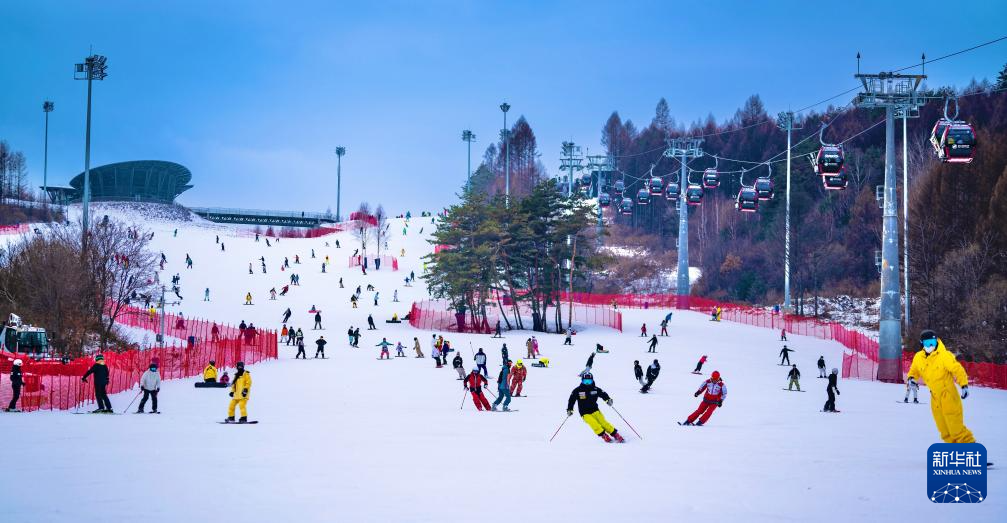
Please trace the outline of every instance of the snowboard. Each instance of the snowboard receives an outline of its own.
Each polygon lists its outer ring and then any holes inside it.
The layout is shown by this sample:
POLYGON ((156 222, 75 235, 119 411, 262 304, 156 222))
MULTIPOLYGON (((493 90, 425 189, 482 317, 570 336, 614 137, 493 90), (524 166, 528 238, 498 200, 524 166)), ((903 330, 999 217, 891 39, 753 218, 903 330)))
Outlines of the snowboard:
MULTIPOLYGON (((910 405, 908 404, 913 404, 915 403, 911 402, 900 402, 897 400, 895 400, 895 402, 901 404, 905 404, 910 405)), ((917 402, 916 404, 921 405, 925 405, 928 403, 924 402, 917 402)))
POLYGON ((784 388, 780 390, 782 390, 792 392, 808 392, 805 390, 797 390, 784 388))
POLYGON ((77 415, 78 414, 82 415, 87 414, 93 414, 97 415, 101 414, 108 415, 121 415, 124 413, 112 412, 93 412, 87 411, 85 412, 74 412, 73 414, 77 415))
POLYGON ((247 425, 256 424, 260 422, 258 420, 254 420, 252 421, 248 421, 244 423, 242 423, 235 421, 234 422, 228 421, 221 421, 217 422, 218 424, 237 425, 247 425))
POLYGON ((694 371, 690 373, 693 373, 691 374, 702 375, 702 372, 696 372, 694 371))
POLYGON ((161 414, 161 412, 159 411, 142 412, 138 412, 134 411, 133 414, 161 414))
POLYGON ((837 414, 842 412, 837 410, 835 411, 828 411, 822 410, 820 412, 826 413, 830 413, 837 414))
POLYGON ((378 357, 380 358, 375 358, 380 361, 382 360, 391 361, 391 359, 389 358, 382 358, 378 357))
POLYGON ((9 409, 3 409, 2 412, 9 413, 22 413, 23 411, 19 409, 7 410, 9 409))
POLYGON ((328 358, 324 356, 320 357, 316 356, 312 359, 328 359, 328 358))

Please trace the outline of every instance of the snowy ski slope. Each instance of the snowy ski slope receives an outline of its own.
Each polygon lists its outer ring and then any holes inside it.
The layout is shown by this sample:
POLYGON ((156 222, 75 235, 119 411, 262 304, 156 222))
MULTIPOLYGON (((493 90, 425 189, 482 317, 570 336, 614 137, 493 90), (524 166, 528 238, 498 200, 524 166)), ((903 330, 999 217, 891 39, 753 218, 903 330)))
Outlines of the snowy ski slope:
MULTIPOLYGON (((280 360, 251 366, 250 419, 262 420, 255 426, 220 426, 228 401, 225 390, 193 389, 193 379, 165 382, 160 395, 161 415, 77 416, 64 412, 0 415, 0 428, 8 447, 0 504, 3 521, 311 521, 451 522, 544 521, 880 521, 919 521, 963 517, 972 522, 1004 520, 1007 481, 999 470, 990 472, 988 499, 976 507, 947 507, 930 504, 926 490, 926 449, 938 439, 927 405, 902 405, 902 386, 841 380, 837 415, 821 413, 826 380, 816 379, 815 361, 824 354, 829 368, 840 364, 839 344, 792 335, 790 343, 806 393, 785 392, 787 367, 778 366, 776 331, 728 323, 712 323, 699 313, 676 312, 657 355, 663 370, 650 395, 641 395, 631 369, 636 358, 645 368, 652 360, 638 331, 641 321, 653 332, 667 310, 624 310, 625 334, 604 328, 583 328, 572 347, 562 347, 562 336, 535 334, 552 365, 547 369, 529 367, 524 397, 513 399, 514 414, 476 413, 450 366, 436 370, 429 351, 430 332, 383 323, 394 311, 404 317, 412 301, 427 297, 422 280, 410 289, 401 284, 411 269, 421 273, 420 255, 429 252, 430 219, 414 218, 403 238, 403 220, 392 220, 389 255, 407 249, 398 272, 346 268, 356 242, 349 233, 309 240, 282 239, 271 247, 205 223, 142 223, 156 233, 153 245, 169 258, 162 282, 180 272, 184 315, 279 329, 282 310, 293 309, 292 325, 304 329, 309 356, 319 333, 329 340, 326 360, 293 361, 294 347, 281 346, 280 360), (626 445, 603 444, 575 414, 551 444, 548 440, 565 417, 566 399, 596 341, 612 350, 595 358, 594 376, 643 441, 607 406, 602 411, 627 439, 626 445), (699 404, 692 394, 713 369, 722 372, 729 396, 705 428, 677 426, 699 404), (289 282, 290 271, 279 271, 285 255, 303 283, 273 302, 266 291, 289 282), (406 344, 409 357, 377 361, 381 337, 406 344), (363 292, 359 310, 349 308, 350 293, 371 282, 381 294, 380 306, 373 306, 373 293, 363 292), (362 327, 361 348, 348 348, 345 333, 349 325, 362 327), (311 331, 311 305, 321 308, 325 331, 311 331), (702 354, 710 356, 702 377, 689 373, 702 354), (419 337, 427 359, 412 358, 412 337, 419 337), (380 330, 366 331, 367 314, 372 313, 380 330), (332 262, 326 275, 319 266, 327 254, 332 262), (186 252, 194 258, 193 270, 183 268, 186 252), (252 292, 255 306, 243 306, 245 292, 252 292), (215 233, 227 244, 223 254, 213 240, 215 233), (260 271, 258 257, 266 256, 268 275, 260 271), (211 302, 201 302, 205 287, 211 288, 211 302), (397 288, 401 303, 390 302, 397 288)), ((976 388, 965 402, 967 423, 996 461, 1005 462, 1007 392, 976 388)), ((500 341, 484 335, 446 335, 472 365, 469 345, 487 350, 492 380, 500 367, 500 341)), ((528 332, 510 332, 505 337, 512 359, 522 358, 528 332)), ((136 391, 112 396, 113 407, 122 412, 136 391)), ((133 214, 99 211, 139 221, 133 214)))

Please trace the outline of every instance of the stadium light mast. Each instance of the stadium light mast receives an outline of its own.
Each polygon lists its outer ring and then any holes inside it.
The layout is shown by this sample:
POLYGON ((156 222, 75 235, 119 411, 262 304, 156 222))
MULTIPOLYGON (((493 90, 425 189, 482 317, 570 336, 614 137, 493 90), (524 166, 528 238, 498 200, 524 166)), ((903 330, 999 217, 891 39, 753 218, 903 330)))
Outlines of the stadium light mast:
POLYGON ((93 80, 104 80, 107 76, 107 57, 100 55, 93 54, 85 58, 84 62, 75 65, 75 80, 87 80, 86 136, 85 145, 85 165, 82 196, 82 231, 83 237, 82 244, 86 247, 89 224, 90 182, 90 154, 92 87, 93 80))
POLYGON ((790 272, 791 230, 790 222, 791 212, 791 163, 792 131, 803 127, 801 124, 794 121, 794 112, 787 111, 779 113, 776 125, 787 132, 786 189, 785 239, 784 262, 784 302, 783 306, 785 313, 789 313, 791 309, 790 272))
POLYGON ((470 130, 462 130, 462 140, 467 142, 467 184, 471 179, 472 174, 471 165, 471 143, 476 140, 476 135, 470 130))
POLYGON ((341 158, 346 154, 346 148, 342 146, 337 146, 335 150, 337 157, 337 199, 336 222, 341 222, 341 158))
POLYGON ((504 102, 499 106, 503 114, 503 128, 501 132, 501 137, 504 141, 505 155, 505 206, 509 209, 510 197, 510 179, 509 156, 509 140, 510 132, 507 126, 507 113, 511 107, 508 103, 504 102))
POLYGON ((48 146, 48 127, 49 113, 54 110, 54 102, 47 100, 43 102, 43 111, 45 115, 44 146, 44 159, 43 182, 43 191, 47 194, 47 168, 48 146))

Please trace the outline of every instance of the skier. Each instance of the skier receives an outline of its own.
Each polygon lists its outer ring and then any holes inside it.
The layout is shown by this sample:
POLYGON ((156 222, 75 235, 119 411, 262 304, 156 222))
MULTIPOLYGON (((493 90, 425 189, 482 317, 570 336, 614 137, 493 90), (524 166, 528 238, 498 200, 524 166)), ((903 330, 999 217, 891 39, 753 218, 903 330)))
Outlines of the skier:
POLYGON ((535 358, 539 357, 539 343, 536 337, 532 335, 532 346, 535 358))
POLYGON ((643 379, 644 373, 640 364, 639 360, 634 360, 634 375, 636 380, 642 385, 644 385, 644 381, 643 379))
POLYGON ((431 350, 432 357, 435 361, 435 368, 441 368, 442 366, 440 358, 441 356, 441 352, 439 346, 435 344, 431 350))
POLYGON ((318 358, 320 354, 322 358, 325 359, 324 348, 327 342, 324 338, 324 336, 320 336, 315 342, 317 347, 316 352, 314 358, 318 358))
POLYGON ((144 413, 144 407, 149 397, 151 399, 152 413, 158 413, 157 404, 157 395, 159 391, 161 383, 161 378, 158 372, 158 363, 152 362, 147 370, 142 375, 140 379, 140 386, 143 396, 139 403, 137 413, 144 413))
POLYGON ((648 353, 656 353, 656 347, 658 343, 657 335, 653 335, 651 339, 649 341, 649 346, 648 353))
POLYGON ((247 405, 250 389, 252 385, 252 380, 249 372, 245 371, 245 367, 243 362, 240 361, 236 363, 236 372, 231 387, 231 391, 229 395, 231 398, 228 409, 228 416, 224 422, 231 423, 235 422, 235 410, 237 406, 240 410, 241 416, 237 423, 247 423, 247 405))
POLYGON ((648 393, 654 382, 657 378, 660 372, 660 364, 656 358, 653 363, 649 366, 646 372, 646 382, 642 388, 641 388, 640 392, 644 393, 648 393))
POLYGON ((780 365, 790 364, 789 353, 792 352, 796 352, 793 350, 788 348, 784 345, 779 354, 781 356, 781 360, 780 365))
POLYGON ((503 403, 502 411, 510 411, 509 406, 511 399, 511 395, 509 383, 510 379, 510 361, 504 360, 499 374, 497 380, 498 389, 497 393, 497 397, 491 408, 492 411, 497 411, 497 406, 503 403))
POLYGON ((574 403, 577 403, 579 414, 597 436, 610 443, 613 439, 620 443, 624 443, 624 439, 618 432, 605 418, 598 408, 598 398, 602 399, 611 406, 613 401, 607 393, 595 385, 592 373, 587 373, 582 376, 580 385, 571 391, 567 405, 567 415, 572 417, 574 403))
POLYGON ((465 372, 463 368, 463 359, 460 354, 456 354, 456 356, 452 360, 452 366, 457 372, 459 376, 458 380, 465 380, 465 372))
POLYGON ((358 327, 354 329, 353 338, 353 347, 359 347, 359 343, 361 336, 359 327, 358 327))
POLYGON ((375 346, 381 347, 381 351, 379 359, 390 359, 390 356, 388 348, 392 343, 387 342, 386 338, 382 338, 382 342, 381 342, 375 346))
POLYGON ((819 372, 819 378, 827 378, 826 371, 826 364, 824 358, 825 357, 821 355, 817 363, 818 368, 819 372))
POLYGON ((711 374, 711 378, 704 381, 698 390, 694 393, 694 398, 704 393, 704 396, 699 407, 691 414, 687 418, 683 425, 691 425, 702 426, 709 420, 715 409, 722 406, 727 394, 726 386, 721 379, 719 371, 715 371, 711 374))
POLYGON ((486 366, 487 358, 482 348, 479 348, 477 352, 474 357, 476 364, 476 370, 480 370, 484 376, 488 378, 488 371, 486 366))
POLYGON ((838 372, 838 368, 833 368, 831 373, 828 378, 827 392, 828 398, 823 409, 826 412, 838 412, 835 407, 836 394, 837 395, 841 394, 837 386, 838 372))
POLYGON ((95 362, 84 375, 80 381, 87 382, 88 376, 94 374, 94 393, 98 408, 91 413, 112 413, 113 411, 106 389, 109 379, 109 371, 106 365, 102 354, 98 354, 95 358, 95 362))
POLYGON ((379 292, 375 292, 374 297, 374 306, 378 306, 379 304, 379 292))
POLYGON ((708 359, 706 355, 703 355, 698 362, 693 372, 693 373, 697 374, 701 373, 702 366, 704 365, 707 360, 708 359))
POLYGON ((646 323, 643 323, 641 327, 641 332, 640 337, 647 337, 647 330, 646 323))
POLYGON ((795 363, 788 374, 789 382, 787 390, 791 390, 795 386, 797 387, 797 391, 801 391, 799 381, 800 377, 800 373, 795 363))
POLYGON ((493 336, 495 338, 500 338, 502 337, 501 330, 501 325, 499 320, 497 320, 495 326, 495 332, 493 336))
POLYGON ((526 357, 530 359, 535 359, 533 342, 532 341, 529 337, 526 341, 527 356, 526 357))
POLYGON ((490 405, 488 401, 485 397, 482 390, 488 383, 487 379, 481 375, 477 369, 473 368, 471 372, 465 380, 463 386, 468 389, 472 396, 474 403, 478 411, 490 410, 490 405))
POLYGON ((416 358, 423 358, 424 356, 423 352, 422 351, 420 342, 419 342, 417 337, 414 337, 414 350, 416 353, 416 358))
POLYGON ((509 359, 509 350, 506 345, 506 343, 503 343, 501 349, 501 357, 502 361, 508 361, 509 359))
POLYGON ((511 369, 511 385, 510 391, 513 396, 517 397, 521 397, 521 393, 523 390, 523 384, 527 377, 527 369, 524 365, 522 360, 518 359, 513 369, 511 369))
POLYGON ((934 331, 928 329, 921 332, 920 337, 921 350, 915 354, 908 375, 915 380, 922 378, 931 392, 931 411, 942 440, 947 443, 974 443, 975 439, 972 433, 963 423, 963 415, 962 400, 967 398, 969 394, 967 373, 951 352, 947 350, 942 341, 934 331), (961 389, 960 397, 955 387, 956 381, 961 389))
POLYGON ((208 364, 204 369, 203 373, 203 377, 204 383, 216 383, 217 379, 217 371, 214 360, 210 360, 208 364))
POLYGON ((245 300, 245 305, 252 305, 252 296, 250 292, 249 291, 246 295, 245 300))
POLYGON ((661 336, 668 336, 667 326, 668 322, 667 320, 663 320, 660 325, 661 327, 661 336))
POLYGON ((206 288, 204 292, 204 301, 210 301, 210 289, 208 288, 206 288))
POLYGON ((368 314, 367 320, 368 324, 368 330, 377 330, 372 316, 371 314, 368 314))
POLYGON ((782 330, 781 328, 780 341, 787 341, 786 330, 784 327, 782 330))
POLYGON ((17 408, 17 403, 20 397, 21 389, 23 384, 22 369, 22 365, 23 363, 21 359, 15 359, 13 362, 10 374, 10 378, 12 390, 12 398, 6 409, 7 412, 18 412, 17 408))
POLYGON ((320 313, 320 311, 316 311, 314 318, 314 325, 313 330, 323 329, 322 328, 322 322, 321 324, 322 319, 320 313))
POLYGON ((304 342, 303 337, 298 337, 296 342, 297 352, 295 355, 295 359, 301 358, 302 359, 306 359, 306 355, 304 342))
POLYGON ((565 330, 565 337, 563 345, 566 346, 572 346, 572 334, 570 329, 565 330))
MULTIPOLYGON (((397 289, 396 288, 393 292, 393 302, 399 302, 397 289)), ((377 295, 375 298, 375 301, 377 301, 377 295)))
POLYGON ((906 393, 904 403, 908 403, 910 392, 913 397, 913 403, 918 403, 918 393, 919 387, 918 383, 914 378, 910 377, 907 381, 906 388, 906 393))
POLYGON ((579 376, 582 377, 591 373, 592 372, 593 364, 595 353, 592 353, 587 360, 584 370, 579 373, 579 376))
POLYGON ((271 288, 269 292, 270 296, 270 300, 275 301, 276 299, 277 292, 275 288, 276 287, 272 288, 271 288))

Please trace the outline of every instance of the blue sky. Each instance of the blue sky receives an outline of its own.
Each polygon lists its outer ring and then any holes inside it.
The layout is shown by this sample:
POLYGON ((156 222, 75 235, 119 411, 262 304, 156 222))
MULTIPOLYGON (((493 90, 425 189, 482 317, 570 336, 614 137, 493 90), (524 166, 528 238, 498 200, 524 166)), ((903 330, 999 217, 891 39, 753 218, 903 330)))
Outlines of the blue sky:
MULTIPOLYGON (((692 122, 712 113, 718 120, 728 119, 750 94, 760 94, 770 112, 801 107, 854 86, 855 54, 862 52, 864 71, 895 68, 915 63, 923 50, 931 58, 1007 34, 1007 2, 988 1, 952 9, 961 19, 954 24, 945 2, 841 2, 819 7, 810 2, 546 2, 524 1, 419 2, 125 1, 85 2, 5 1, 0 22, 0 48, 6 51, 0 74, 0 136, 28 155, 33 182, 42 185, 43 99, 56 102, 50 121, 50 184, 64 184, 83 168, 86 83, 73 81, 73 65, 93 50, 109 57, 109 78, 94 87, 92 165, 135 159, 160 159, 180 162, 193 170, 195 188, 179 198, 183 204, 299 210, 335 209, 335 145, 348 147, 343 162, 343 211, 365 200, 393 211, 432 209, 451 201, 465 177, 465 147, 459 132, 468 127, 478 135, 472 156, 477 159, 502 125, 500 101, 512 104, 510 119, 525 115, 536 133, 545 166, 556 174, 561 141, 572 140, 600 154, 600 128, 613 109, 642 127, 650 122, 657 99, 665 96, 677 121, 692 122)), ((929 66, 930 83, 963 85, 973 78, 993 77, 1007 60, 1007 41, 929 66)))

